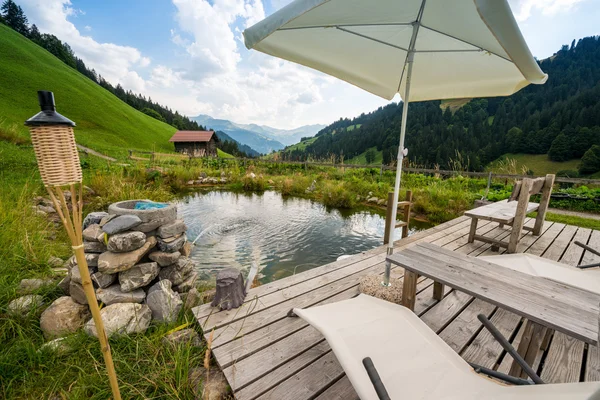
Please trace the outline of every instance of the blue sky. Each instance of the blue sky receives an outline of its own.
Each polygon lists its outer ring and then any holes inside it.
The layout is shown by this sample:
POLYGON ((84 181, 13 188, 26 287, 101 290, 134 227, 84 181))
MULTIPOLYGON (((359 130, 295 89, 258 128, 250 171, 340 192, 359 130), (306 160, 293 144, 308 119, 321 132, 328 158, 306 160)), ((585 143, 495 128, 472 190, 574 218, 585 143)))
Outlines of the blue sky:
MULTIPOLYGON (((31 23, 36 23, 42 32, 52 33, 70 44, 76 54, 113 84, 120 83, 127 89, 149 95, 152 99, 190 116, 205 114, 238 122, 266 124, 280 128, 290 128, 313 123, 329 123, 342 117, 351 117, 370 111, 388 102, 350 85, 306 68, 246 50, 241 39, 241 31, 285 5, 290 0, 126 0, 44 0, 16 0, 24 9, 31 23)), ((539 58, 549 57, 564 44, 569 44, 573 39, 600 34, 600 0, 509 0, 520 27, 534 55, 539 58)))

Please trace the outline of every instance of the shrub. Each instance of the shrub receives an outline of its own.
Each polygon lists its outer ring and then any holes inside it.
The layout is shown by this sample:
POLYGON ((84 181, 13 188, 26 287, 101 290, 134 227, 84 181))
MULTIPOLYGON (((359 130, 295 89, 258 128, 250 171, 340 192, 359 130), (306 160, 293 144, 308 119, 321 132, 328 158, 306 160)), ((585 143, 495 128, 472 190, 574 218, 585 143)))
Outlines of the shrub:
POLYGON ((594 173, 600 171, 600 146, 594 144, 591 148, 586 151, 582 158, 581 163, 579 167, 579 172, 582 174, 589 174, 594 173))

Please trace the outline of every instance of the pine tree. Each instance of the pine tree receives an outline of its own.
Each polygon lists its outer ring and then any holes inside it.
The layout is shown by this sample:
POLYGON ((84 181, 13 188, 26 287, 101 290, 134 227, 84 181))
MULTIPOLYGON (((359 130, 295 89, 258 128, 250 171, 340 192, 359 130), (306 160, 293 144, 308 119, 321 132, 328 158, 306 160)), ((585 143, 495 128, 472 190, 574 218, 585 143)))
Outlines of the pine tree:
POLYGON ((35 24, 33 24, 29 32, 29 39, 33 41, 38 44, 41 42, 41 34, 38 28, 35 24))
POLYGON ((28 36, 29 31, 27 18, 24 13, 21 7, 19 6, 11 0, 6 0, 2 5, 0 9, 6 24, 16 31, 26 36, 28 36))
POLYGON ((579 169, 579 174, 587 174, 594 173, 600 171, 600 146, 594 145, 583 155, 579 169))

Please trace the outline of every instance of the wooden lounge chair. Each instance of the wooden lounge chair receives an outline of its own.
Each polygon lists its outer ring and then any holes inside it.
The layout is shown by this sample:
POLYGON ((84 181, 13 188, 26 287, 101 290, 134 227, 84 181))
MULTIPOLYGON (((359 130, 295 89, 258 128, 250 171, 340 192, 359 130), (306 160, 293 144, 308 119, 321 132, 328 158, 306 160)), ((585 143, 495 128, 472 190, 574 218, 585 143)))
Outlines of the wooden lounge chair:
POLYGON ((497 202, 468 211, 464 215, 472 218, 468 241, 471 243, 475 240, 491 243, 494 250, 500 247, 507 248, 507 253, 515 253, 522 230, 529 230, 536 236, 540 234, 545 218, 554 182, 555 175, 549 174, 544 177, 534 179, 526 178, 516 183, 511 198, 507 201, 497 202), (479 219, 497 222, 502 226, 506 225, 511 226, 512 230, 508 242, 475 234, 479 219), (533 228, 524 226, 524 221, 527 214, 536 211, 538 212, 533 228), (541 192, 540 204, 529 202, 531 196, 541 192))
POLYGON ((480 375, 409 309, 379 299, 362 294, 352 299, 306 309, 294 309, 293 313, 309 323, 324 335, 361 400, 390 399, 461 399, 465 400, 484 399, 538 399, 559 400, 595 399, 594 394, 600 395, 600 382, 511 386, 505 386, 480 375))

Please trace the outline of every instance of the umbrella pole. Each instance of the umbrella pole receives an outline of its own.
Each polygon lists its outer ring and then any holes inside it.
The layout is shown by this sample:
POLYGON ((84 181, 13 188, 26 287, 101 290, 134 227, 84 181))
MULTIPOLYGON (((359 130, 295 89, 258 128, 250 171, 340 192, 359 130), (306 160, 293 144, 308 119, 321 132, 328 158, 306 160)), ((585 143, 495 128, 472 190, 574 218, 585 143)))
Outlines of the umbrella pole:
MULTIPOLYGON (((398 201, 401 179, 403 159, 404 157, 404 145, 406 129, 408 110, 413 59, 414 53, 410 52, 407 58, 406 67, 407 65, 407 76, 404 100, 401 123, 401 131, 398 150, 396 174, 395 181, 393 201, 391 205, 392 209, 391 218, 388 235, 389 239, 387 251, 388 256, 393 254, 394 242, 394 236, 397 214, 398 201)), ((381 285, 390 286, 391 261, 386 260, 384 279, 381 285)))

